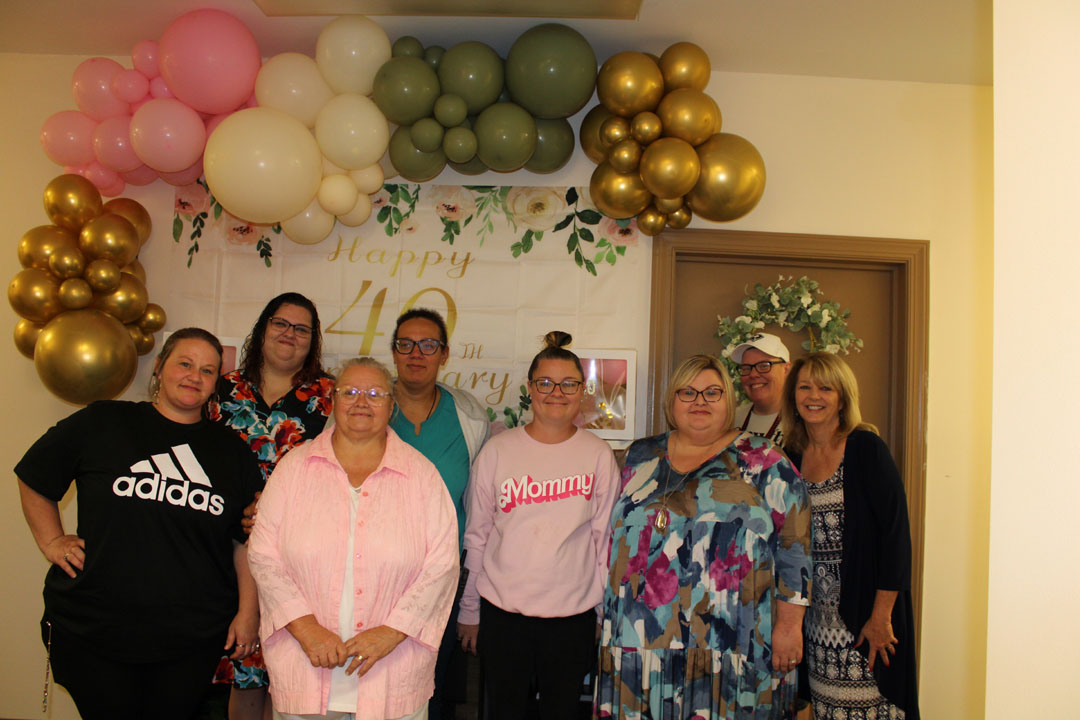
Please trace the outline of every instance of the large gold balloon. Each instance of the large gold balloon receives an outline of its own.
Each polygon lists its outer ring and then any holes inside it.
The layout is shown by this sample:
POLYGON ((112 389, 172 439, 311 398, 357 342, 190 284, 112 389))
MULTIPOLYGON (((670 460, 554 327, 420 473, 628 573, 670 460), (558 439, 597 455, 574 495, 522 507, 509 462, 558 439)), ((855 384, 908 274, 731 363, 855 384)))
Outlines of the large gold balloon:
POLYGON ((718 120, 717 116, 718 110, 714 101, 701 91, 688 88, 682 88, 669 92, 660 102, 656 111, 662 123, 664 136, 680 138, 695 147, 707 139, 714 133, 718 120))
POLYGON ((44 385, 57 396, 68 402, 81 405, 97 400, 114 398, 124 390, 134 377, 137 366, 137 355, 133 341, 122 323, 113 317, 94 309, 83 309, 63 313, 47 324, 38 337, 34 353, 35 368, 44 385))
POLYGON ((82 278, 69 278, 61 283, 59 290, 60 301, 64 308, 71 310, 84 308, 90 305, 93 300, 93 291, 89 284, 82 278))
POLYGON ((145 285, 146 283, 146 273, 145 269, 137 258, 127 265, 121 268, 121 272, 132 274, 137 278, 145 285))
POLYGON ((14 342, 19 352, 30 359, 33 359, 34 353, 34 348, 39 334, 44 326, 25 319, 20 319, 16 324, 14 331, 14 342))
POLYGON ((637 228, 646 236, 654 236, 660 233, 664 229, 666 222, 666 215, 661 213, 655 206, 651 205, 637 215, 637 228))
POLYGON ((625 117, 631 117, 640 112, 654 109, 663 95, 664 89, 663 75, 655 62, 642 52, 624 51, 611 56, 602 66, 598 74, 596 83, 599 100, 613 114, 625 117))
POLYGON ((112 292, 119 286, 122 274, 120 268, 113 262, 109 260, 94 260, 87 264, 83 277, 95 291, 105 293, 112 292))
POLYGON ((58 248, 50 255, 48 262, 48 269, 58 278, 62 280, 79 277, 84 273, 86 265, 85 257, 72 240, 72 245, 58 248))
POLYGON ((683 196, 693 188, 698 181, 700 162, 694 148, 684 140, 666 137, 651 143, 644 151, 639 168, 643 183, 650 193, 663 198, 673 198, 683 196))
POLYGON ((631 122, 631 136, 641 144, 646 145, 654 141, 660 137, 662 129, 662 124, 659 116, 650 111, 644 111, 635 115, 631 122))
POLYGON ((44 323, 63 310, 59 296, 59 281, 48 272, 37 268, 26 268, 17 273, 8 287, 8 300, 15 312, 22 317, 37 323, 44 323))
POLYGON ((605 162, 597 167, 590 180, 590 195, 594 203, 603 214, 616 219, 628 218, 635 216, 647 207, 653 198, 642 182, 640 175, 636 172, 620 173, 613 168, 610 163, 605 162))
POLYGON ((49 271, 49 259, 53 253, 62 248, 72 248, 77 249, 76 235, 69 230, 53 225, 45 225, 32 228, 25 233, 20 240, 17 249, 17 254, 20 264, 25 268, 33 267, 43 270, 49 271))
POLYGON ((167 318, 164 308, 155 303, 148 303, 144 312, 137 322, 140 329, 148 333, 153 333, 164 327, 167 318))
POLYGON ((586 154, 594 163, 599 164, 605 161, 606 154, 610 146, 604 142, 600 135, 600 129, 605 121, 614 115, 602 105, 597 105, 590 110, 583 119, 579 131, 579 139, 581 147, 586 154))
POLYGON ((140 247, 138 236, 134 226, 122 216, 111 213, 105 213, 90 221, 81 229, 78 242, 80 250, 91 260, 101 259, 110 260, 121 268, 133 261, 137 255, 140 247))
POLYGON ((663 77, 666 91, 682 88, 691 88, 697 90, 704 90, 711 78, 711 66, 708 56, 702 48, 690 42, 680 42, 672 45, 666 49, 660 57, 659 64, 663 77))
POLYGON ((118 197, 106 202, 103 207, 104 212, 117 214, 126 219, 132 224, 136 231, 140 245, 145 244, 152 230, 152 223, 150 215, 143 205, 132 199, 118 197))
POLYGON ((667 214, 675 211, 684 205, 684 200, 682 196, 675 197, 669 198, 656 197, 653 204, 662 213, 667 214))
POLYGON ((642 146, 635 140, 628 137, 613 146, 608 154, 608 161, 617 172, 624 173, 632 172, 638 168, 642 155, 642 146))
POLYGON ((115 317, 123 323, 129 323, 137 321, 146 310, 148 303, 148 295, 145 287, 135 276, 122 272, 119 286, 109 294, 95 295, 92 306, 115 317))
POLYGON ((685 206, 669 213, 667 219, 667 226, 673 229, 681 229, 686 227, 690 222, 692 218, 692 213, 690 209, 685 206))
POLYGON ((687 197, 687 203, 694 213, 706 219, 716 221, 732 221, 751 211, 762 197, 766 182, 765 166, 761 155, 750 142, 735 134, 717 133, 696 149, 701 162, 700 179, 687 197))
POLYGON ((46 187, 43 199, 46 213, 54 224, 78 232, 84 224, 101 214, 103 205, 100 194, 94 184, 82 176, 73 174, 66 174, 54 178, 46 187))

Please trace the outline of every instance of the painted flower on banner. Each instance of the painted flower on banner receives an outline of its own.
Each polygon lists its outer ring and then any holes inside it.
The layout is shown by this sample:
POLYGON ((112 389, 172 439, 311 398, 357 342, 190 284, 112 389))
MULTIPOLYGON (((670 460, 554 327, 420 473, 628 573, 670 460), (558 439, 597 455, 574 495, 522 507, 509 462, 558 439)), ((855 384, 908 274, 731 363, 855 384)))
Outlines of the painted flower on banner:
POLYGON ((427 194, 435 209, 437 215, 445 220, 459 222, 473 214, 476 208, 476 204, 471 194, 462 187, 456 186, 436 186, 427 194))
POLYGON ((222 216, 222 220, 220 224, 225 230, 226 241, 230 244, 237 245, 250 245, 255 244, 260 237, 260 235, 253 224, 237 219, 227 213, 222 216))
POLYGON ((374 194, 371 197, 373 212, 388 204, 390 196, 390 194, 385 187, 374 194))
POLYGON ((568 207, 564 196, 564 192, 557 188, 543 187, 514 187, 507 196, 506 205, 513 215, 517 224, 534 231, 548 231, 566 216, 568 207))
POLYGON ((198 183, 176 188, 174 209, 175 213, 192 217, 206 212, 210 205, 210 196, 205 187, 198 183))
POLYGON ((281 233, 281 224, 267 225, 258 225, 239 219, 227 212, 210 192, 204 179, 192 185, 176 188, 175 193, 172 237, 177 244, 186 233, 189 242, 187 266, 191 266, 195 256, 199 252, 201 239, 212 238, 231 244, 248 246, 253 245, 266 266, 271 267, 273 255, 271 237, 281 233))
POLYGON ((604 217, 598 228, 598 233, 601 238, 605 239, 614 247, 633 247, 637 246, 640 234, 637 227, 636 218, 630 218, 628 222, 608 217, 604 217))

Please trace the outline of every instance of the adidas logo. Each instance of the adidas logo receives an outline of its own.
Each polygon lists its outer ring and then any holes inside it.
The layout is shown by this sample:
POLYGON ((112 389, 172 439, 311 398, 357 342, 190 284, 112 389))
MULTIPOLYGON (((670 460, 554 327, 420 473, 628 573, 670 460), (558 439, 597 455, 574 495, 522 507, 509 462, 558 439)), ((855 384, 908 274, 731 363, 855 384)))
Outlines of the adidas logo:
POLYGON ((133 476, 117 477, 112 486, 114 494, 121 497, 130 497, 188 507, 198 511, 204 511, 216 516, 221 515, 224 509, 224 497, 211 493, 212 484, 187 443, 171 447, 171 452, 152 455, 150 459, 137 462, 130 467, 133 476))

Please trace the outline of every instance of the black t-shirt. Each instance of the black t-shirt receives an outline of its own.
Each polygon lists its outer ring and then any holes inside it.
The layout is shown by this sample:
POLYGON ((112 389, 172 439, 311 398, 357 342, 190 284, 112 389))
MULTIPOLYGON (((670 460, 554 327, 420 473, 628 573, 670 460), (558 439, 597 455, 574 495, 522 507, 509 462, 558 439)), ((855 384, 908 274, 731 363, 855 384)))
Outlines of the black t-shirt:
POLYGON ((237 591, 232 540, 245 541, 240 522, 243 509, 263 486, 260 471, 247 445, 229 430, 206 421, 188 425, 167 420, 149 403, 96 402, 56 424, 28 450, 15 469, 16 475, 39 494, 58 502, 75 480, 78 505, 78 534, 86 543, 86 567, 73 579, 55 565, 47 573, 44 592, 46 616, 63 629, 94 645, 101 654, 123 661, 158 661, 219 638, 223 645, 228 625, 237 612, 237 591))

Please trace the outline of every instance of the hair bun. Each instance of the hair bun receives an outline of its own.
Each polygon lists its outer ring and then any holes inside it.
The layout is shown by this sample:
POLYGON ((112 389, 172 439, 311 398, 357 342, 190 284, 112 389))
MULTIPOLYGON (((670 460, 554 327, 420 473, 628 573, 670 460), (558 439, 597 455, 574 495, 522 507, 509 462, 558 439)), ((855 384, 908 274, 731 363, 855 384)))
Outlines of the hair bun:
POLYGON ((544 336, 544 344, 545 348, 562 348, 568 346, 572 341, 572 336, 568 333, 561 331, 551 331, 544 336))

